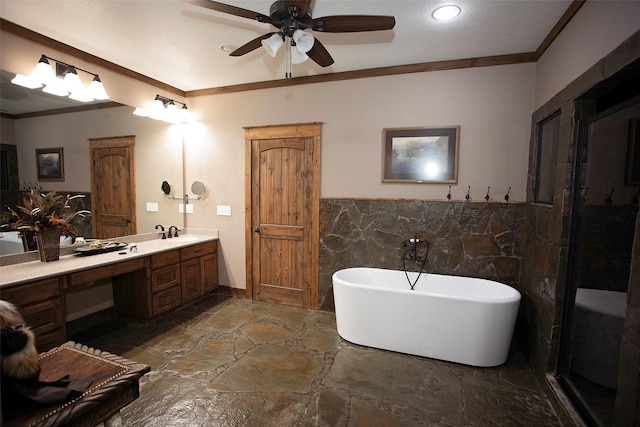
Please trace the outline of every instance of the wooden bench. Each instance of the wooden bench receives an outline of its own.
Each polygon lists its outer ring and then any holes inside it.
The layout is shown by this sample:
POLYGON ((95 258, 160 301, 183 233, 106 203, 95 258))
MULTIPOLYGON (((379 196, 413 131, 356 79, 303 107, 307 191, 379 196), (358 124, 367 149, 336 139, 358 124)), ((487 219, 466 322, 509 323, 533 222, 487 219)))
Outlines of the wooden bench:
POLYGON ((25 401, 7 411, 3 424, 8 427, 17 426, 80 426, 93 427, 118 417, 121 409, 139 397, 139 379, 150 370, 148 366, 131 361, 112 354, 69 341, 40 355, 41 372, 40 381, 54 381, 68 374, 72 378, 82 378, 91 380, 91 383, 82 395, 60 404, 45 407, 25 401))

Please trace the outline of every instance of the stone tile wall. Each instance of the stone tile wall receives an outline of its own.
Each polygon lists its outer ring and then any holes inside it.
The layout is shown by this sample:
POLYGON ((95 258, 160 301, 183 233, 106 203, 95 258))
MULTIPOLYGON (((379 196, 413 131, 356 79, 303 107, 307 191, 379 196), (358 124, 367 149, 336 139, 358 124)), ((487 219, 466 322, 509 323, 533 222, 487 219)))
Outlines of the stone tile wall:
MULTIPOLYGON (((518 280, 523 247, 530 232, 525 217, 525 205, 509 203, 475 203, 407 200, 352 199, 322 199, 320 205, 319 306, 323 304, 325 297, 330 296, 331 276, 335 271, 348 267, 374 267, 402 270, 403 242, 414 237, 429 241, 430 247, 426 271, 434 273, 484 278, 495 280, 518 288, 518 280)), ((408 262, 406 268, 417 271, 421 268, 419 264, 408 262)), ((424 254, 425 246, 418 246, 424 254)))

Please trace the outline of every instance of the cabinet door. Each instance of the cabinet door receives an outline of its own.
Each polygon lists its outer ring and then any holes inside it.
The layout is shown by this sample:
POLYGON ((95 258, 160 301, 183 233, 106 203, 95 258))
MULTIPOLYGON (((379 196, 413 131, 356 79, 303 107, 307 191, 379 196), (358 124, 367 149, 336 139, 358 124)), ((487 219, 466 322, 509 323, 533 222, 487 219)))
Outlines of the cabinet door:
POLYGON ((195 258, 195 259, 184 261, 181 268, 181 279, 182 297, 183 303, 203 295, 201 275, 201 262, 200 258, 195 258))
POLYGON ((212 254, 202 257, 202 272, 203 292, 207 293, 214 290, 218 288, 218 273, 217 258, 216 254, 212 254))
POLYGON ((33 331, 36 337, 36 343, 38 351, 42 352, 63 343, 66 339, 66 329, 63 304, 60 289, 64 278, 52 278, 14 287, 2 289, 2 299, 15 304, 26 323, 33 331))

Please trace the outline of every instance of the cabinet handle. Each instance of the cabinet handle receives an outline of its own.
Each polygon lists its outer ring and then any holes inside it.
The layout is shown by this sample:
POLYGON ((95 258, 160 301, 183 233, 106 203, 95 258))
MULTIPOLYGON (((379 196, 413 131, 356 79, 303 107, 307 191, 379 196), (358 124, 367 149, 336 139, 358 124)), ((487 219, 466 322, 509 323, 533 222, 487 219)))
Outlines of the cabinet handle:
POLYGON ((261 231, 260 227, 255 227, 254 232, 256 233, 260 233, 261 231))

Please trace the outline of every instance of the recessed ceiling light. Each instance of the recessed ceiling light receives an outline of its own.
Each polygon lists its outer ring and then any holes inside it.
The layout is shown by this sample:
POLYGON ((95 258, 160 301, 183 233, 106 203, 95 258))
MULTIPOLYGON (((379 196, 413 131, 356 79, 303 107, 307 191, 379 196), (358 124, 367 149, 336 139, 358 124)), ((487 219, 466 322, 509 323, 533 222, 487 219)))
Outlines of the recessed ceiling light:
POLYGON ((438 8, 432 13, 432 17, 437 20, 441 21, 445 21, 450 20, 458 16, 461 11, 460 7, 453 5, 447 5, 438 8))

